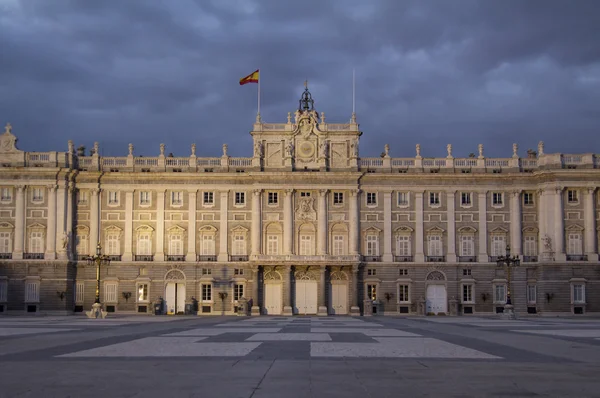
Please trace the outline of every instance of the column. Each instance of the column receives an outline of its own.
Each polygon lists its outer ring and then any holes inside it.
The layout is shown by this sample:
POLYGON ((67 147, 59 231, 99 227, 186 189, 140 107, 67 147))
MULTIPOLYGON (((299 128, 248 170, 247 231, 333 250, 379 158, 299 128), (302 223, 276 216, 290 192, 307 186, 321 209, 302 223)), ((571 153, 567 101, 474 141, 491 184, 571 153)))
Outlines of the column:
POLYGON ((256 316, 261 315, 259 300, 259 266, 254 266, 252 270, 253 278, 252 302, 251 313, 252 316, 256 316))
POLYGON ((478 262, 487 262, 489 261, 487 249, 487 196, 487 191, 483 191, 478 193, 479 219, 479 249, 478 262))
POLYGON ((327 197, 328 189, 323 189, 319 191, 318 213, 318 229, 317 233, 318 251, 317 255, 327 255, 327 214, 327 197))
POLYGON ((23 259, 24 240, 25 210, 26 201, 25 203, 25 187, 21 185, 16 187, 16 196, 15 200, 16 205, 15 224, 15 237, 13 255, 13 259, 23 259))
POLYGON ((187 250, 186 261, 191 262, 195 262, 197 258, 196 249, 196 229, 197 201, 197 190, 192 190, 188 192, 189 203, 188 206, 188 237, 187 250))
POLYGON ((453 190, 446 193, 447 199, 447 218, 448 240, 447 244, 448 244, 446 261, 453 263, 457 261, 456 250, 456 237, 455 214, 455 199, 456 191, 453 190))
POLYGON ((76 246, 75 236, 73 233, 74 206, 75 182, 70 182, 68 187, 66 200, 67 202, 66 225, 66 231, 69 244, 67 250, 67 257, 72 260, 74 254, 76 246))
POLYGON ((522 255, 521 220, 521 210, 520 206, 521 200, 521 190, 516 190, 511 192, 510 215, 510 225, 511 233, 510 231, 511 241, 511 255, 522 255))
POLYGON ((598 254, 596 250, 596 217, 594 205, 594 200, 595 188, 591 187, 584 190, 584 220, 585 236, 584 240, 585 244, 585 253, 588 257, 588 261, 592 261, 594 262, 598 261, 598 254))
POLYGON ((563 187, 556 187, 554 197, 554 241, 555 253, 554 257, 556 262, 566 261, 566 254, 564 248, 564 222, 563 199, 563 187))
POLYGON ((415 262, 425 262, 424 247, 424 223, 423 219, 424 215, 423 210, 423 201, 424 191, 415 192, 415 216, 416 220, 415 229, 415 262))
POLYGON ((261 190, 258 189, 253 191, 252 202, 252 216, 251 233, 252 239, 251 246, 251 256, 258 256, 261 252, 261 190))
POLYGON ((99 212, 100 190, 96 188, 90 190, 91 197, 90 198, 90 239, 89 243, 88 254, 92 256, 96 254, 96 247, 99 241, 99 227, 100 223, 99 216, 99 212))
POLYGON ((359 216, 359 204, 358 202, 360 198, 360 190, 351 190, 350 192, 349 213, 350 211, 349 220, 349 248, 350 254, 354 256, 359 255, 358 245, 359 231, 359 225, 360 221, 359 216))
POLYGON ((125 193, 125 216, 124 239, 125 239, 124 246, 124 251, 122 259, 124 261, 132 261, 133 259, 132 245, 133 235, 133 204, 134 190, 127 190, 125 193))
POLYGON ((392 245, 392 220, 391 222, 392 191, 386 191, 383 193, 384 213, 384 220, 383 243, 383 255, 382 262, 393 262, 392 245))
MULTIPOLYGON (((54 203, 53 206, 55 215, 54 226, 54 236, 52 237, 54 241, 53 245, 54 249, 53 251, 56 252, 56 237, 58 236, 60 240, 60 246, 58 247, 59 259, 63 260, 67 260, 67 248, 63 246, 63 239, 65 238, 66 228, 66 216, 65 212, 66 206, 66 192, 69 186, 63 182, 58 187, 54 196, 52 193, 48 193, 55 198, 53 198, 54 203)), ((47 237, 48 240, 51 237, 47 237)))
POLYGON ((318 309, 317 316, 328 316, 328 309, 326 305, 326 297, 327 287, 325 273, 326 275, 326 266, 320 266, 320 289, 318 293, 318 309))
POLYGON ((218 261, 229 261, 228 250, 228 190, 220 191, 220 211, 219 250, 218 261))
MULTIPOLYGON (((50 260, 54 260, 56 257, 56 239, 57 225, 56 218, 57 214, 56 185, 50 185, 47 190, 48 192, 48 210, 47 227, 46 242, 45 259, 50 260)), ((60 236, 62 237, 62 233, 60 236)))
POLYGON ((165 257, 164 252, 164 231, 165 209, 165 191, 161 189, 157 193, 157 210, 156 233, 156 248, 154 258, 155 261, 164 261, 165 257))
POLYGON ((547 204, 549 197, 549 192, 542 189, 537 191, 538 197, 538 227, 539 231, 538 240, 538 252, 540 255, 540 260, 547 260, 552 258, 551 254, 545 252, 551 251, 551 249, 547 248, 544 243, 544 240, 548 233, 547 224, 547 217, 546 213, 549 209, 547 204))
POLYGON ((293 206, 292 201, 294 189, 286 189, 284 192, 284 206, 283 245, 283 255, 291 255, 293 252, 293 206))
POLYGON ((355 316, 360 315, 360 310, 358 304, 358 275, 359 265, 352 265, 352 272, 351 301, 351 305, 350 314, 355 316))
POLYGON ((283 315, 289 316, 293 315, 293 311, 291 305, 291 266, 285 265, 282 272, 283 276, 283 292, 284 298, 283 302, 284 304, 283 311, 283 315))

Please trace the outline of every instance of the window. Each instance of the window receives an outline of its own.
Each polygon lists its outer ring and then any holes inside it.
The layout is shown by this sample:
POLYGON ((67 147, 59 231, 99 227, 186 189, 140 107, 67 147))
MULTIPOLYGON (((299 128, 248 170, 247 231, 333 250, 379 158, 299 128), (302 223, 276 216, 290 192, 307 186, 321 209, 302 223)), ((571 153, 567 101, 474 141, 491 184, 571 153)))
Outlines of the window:
POLYGON ((440 235, 431 235, 429 236, 428 237, 428 252, 429 256, 443 256, 442 240, 440 235))
POLYGON ((526 206, 533 206, 534 204, 534 195, 533 193, 525 192, 523 195, 523 205, 526 206))
POLYGON ((235 205, 236 205, 240 206, 245 205, 245 192, 235 192, 235 205))
POLYGON ((151 203, 151 193, 148 191, 141 191, 140 194, 140 202, 139 202, 141 206, 149 206, 151 203))
POLYGON ((202 301, 212 301, 212 285, 210 284, 202 284, 202 301))
POLYGON ((44 192, 43 188, 33 188, 32 191, 32 201, 35 202, 43 202, 44 198, 44 192))
POLYGON ((373 284, 367 284, 367 295, 368 299, 373 300, 373 301, 377 300, 377 285, 373 284))
POLYGON ((88 237, 88 235, 79 235, 79 234, 75 236, 76 242, 76 251, 78 255, 84 255, 89 254, 88 237))
POLYGON ((492 205, 495 206, 503 206, 503 193, 499 192, 493 192, 492 195, 492 205))
POLYGON ((0 253, 11 253, 12 251, 11 233, 9 232, 0 232, 0 253))
POLYGON ((85 295, 84 294, 84 282, 80 281, 77 281, 75 285, 75 302, 78 303, 83 303, 85 295))
POLYGON ((25 302, 34 303, 40 302, 39 301, 39 282, 35 281, 27 281, 26 283, 25 296, 25 302))
POLYGON ((78 192, 77 190, 77 204, 80 205, 87 205, 88 203, 88 191, 83 191, 79 190, 78 192))
POLYGON ((567 193, 567 199, 568 203, 573 203, 571 204, 578 203, 578 191, 574 190, 568 190, 567 193))
POLYGON ((473 301, 473 285, 471 284, 464 284, 463 287, 462 302, 465 303, 472 303, 473 301))
POLYGON ((278 236, 276 235, 268 235, 267 238, 267 255, 278 255, 279 253, 278 236))
POLYGON ((527 302, 531 304, 535 304, 536 302, 537 297, 536 290, 536 285, 532 284, 528 285, 527 286, 527 302))
POLYGON ((174 206, 182 206, 183 204, 183 192, 177 191, 179 192, 171 192, 171 205, 174 206))
POLYGON ((470 235, 461 235, 460 238, 460 255, 465 257, 470 256, 474 256, 474 236, 470 235))
POLYGON ((340 235, 334 235, 333 238, 333 255, 339 256, 340 255, 344 255, 344 236, 340 235))
POLYGON ((109 303, 116 303, 117 301, 117 290, 118 292, 117 286, 118 288, 117 283, 111 282, 109 282, 105 284, 105 293, 104 302, 109 303))
POLYGON ((174 234, 176 235, 170 235, 169 250, 169 254, 172 255, 183 255, 183 239, 182 235, 178 234, 174 234))
POLYGON ((367 206, 376 206, 377 204, 377 194, 372 192, 367 192, 366 195, 366 202, 367 206))
POLYGON ((242 284, 235 284, 234 286, 233 297, 234 301, 237 301, 241 299, 244 295, 244 285, 242 284))
POLYGON ((506 249, 505 236, 501 235, 492 235, 492 239, 491 256, 501 256, 505 254, 506 253, 506 249))
POLYGON ((238 275, 239 276, 244 275, 244 269, 240 268, 235 268, 234 271, 234 275, 238 275))
POLYGON ((441 202, 440 201, 440 193, 438 192, 430 192, 429 198, 430 196, 429 204, 430 202, 430 206, 440 206, 441 202))
POLYGON ((104 252, 108 255, 119 255, 120 253, 120 246, 119 235, 113 233, 106 236, 106 242, 105 246, 106 248, 106 252, 104 252))
POLYGON ((271 205, 277 205, 278 203, 278 193, 276 192, 268 192, 268 204, 271 205))
POLYGON ((215 255, 215 242, 214 235, 204 234, 202 235, 201 250, 201 254, 204 255, 215 255))
POLYGON ((466 207, 472 206, 472 193, 468 192, 462 192, 461 195, 461 206, 466 207))
POLYGON ((12 189, 8 187, 2 187, 0 193, 0 201, 5 202, 11 202, 12 200, 12 189))
POLYGON ((119 205, 119 192, 113 191, 109 191, 108 194, 108 204, 112 206, 116 206, 119 205))
POLYGON ((44 251, 43 232, 39 231, 33 231, 30 235, 30 241, 29 252, 32 253, 43 253, 44 251))
POLYGON ((301 235, 300 238, 300 247, 299 254, 305 256, 314 254, 312 252, 312 237, 309 235, 301 235))
POLYGON ((572 255, 581 255, 583 254, 581 234, 577 232, 569 232, 568 235, 568 241, 567 254, 572 255))
POLYGON ((472 270, 470 268, 466 268, 464 269, 463 270, 463 276, 471 276, 472 274, 472 270))
POLYGON ((367 275, 370 276, 376 276, 376 269, 370 268, 368 269, 367 270, 367 275))
POLYGON ((309 192, 302 191, 304 192, 300 192, 300 196, 303 197, 310 197, 311 195, 311 193, 309 192))
POLYGON ((9 300, 7 300, 8 292, 8 281, 5 279, 1 280, 0 281, 0 302, 5 302, 9 300))
POLYGON ((494 285, 494 302, 497 303, 505 303, 506 301, 506 285, 494 285))
POLYGON ((524 256, 536 256, 537 254, 537 237, 535 236, 525 236, 524 239, 524 256))
POLYGON ((236 233, 233 238, 232 256, 233 255, 246 255, 246 247, 245 236, 244 234, 236 233))
POLYGON ((140 255, 151 255, 151 238, 150 234, 141 234, 138 238, 137 253, 135 254, 140 255))
POLYGON ((409 206, 409 193, 407 192, 398 192, 397 195, 397 205, 401 207, 404 207, 409 206))
POLYGON ((402 276, 408 276, 408 269, 399 269, 399 275, 402 276))
POLYGON ((344 201, 344 196, 342 192, 334 192, 333 195, 333 204, 336 205, 343 205, 344 201))
POLYGON ((145 284, 138 284, 138 288, 137 301, 140 302, 148 302, 149 300, 148 289, 149 291, 149 285, 144 283, 145 284))
POLYGON ((368 235, 366 236, 367 244, 367 256, 377 256, 379 255, 378 244, 378 236, 376 235, 368 235))
POLYGON ((214 205, 214 192, 204 192, 203 195, 203 205, 210 205, 210 206, 214 205))
POLYGON ((212 269, 210 268, 202 268, 202 275, 211 275, 212 273, 212 269))
POLYGON ((398 302, 402 303, 406 303, 410 302, 409 290, 409 286, 407 285, 399 285, 398 296, 398 302))
POLYGON ((573 303, 585 303, 585 285, 581 284, 573 284, 572 287, 572 299, 573 303))
POLYGON ((410 236, 404 235, 397 235, 396 238, 396 255, 399 256, 410 256, 411 254, 411 243, 410 236))

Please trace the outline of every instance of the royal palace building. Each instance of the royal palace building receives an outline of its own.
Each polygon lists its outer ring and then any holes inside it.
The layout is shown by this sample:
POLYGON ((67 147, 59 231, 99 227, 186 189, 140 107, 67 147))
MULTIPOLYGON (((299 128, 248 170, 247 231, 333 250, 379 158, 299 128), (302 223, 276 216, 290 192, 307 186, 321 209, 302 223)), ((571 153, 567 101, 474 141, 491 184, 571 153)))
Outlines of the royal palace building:
POLYGON ((297 110, 283 123, 263 123, 259 115, 252 128, 253 157, 229 157, 226 144, 220 157, 197 157, 194 143, 188 157, 167 156, 162 143, 158 157, 137 156, 131 143, 127 157, 100 157, 98 143, 88 152, 69 141, 67 152, 25 152, 18 149, 9 124, 0 138, 0 313, 72 313, 91 309, 99 280, 99 298, 106 311, 154 314, 158 302, 162 313, 209 315, 233 314, 245 302, 250 315, 311 314, 326 315, 475 314, 503 312, 509 290, 517 314, 555 314, 600 312, 600 265, 598 254, 600 155, 545 153, 543 143, 522 158, 515 143, 510 158, 487 158, 482 145, 467 158, 454 158, 450 144, 445 158, 424 158, 418 144, 414 158, 390 158, 388 145, 379 157, 362 157, 358 149, 361 135, 354 113, 348 124, 328 123, 324 113, 315 112, 310 92, 304 90, 297 110), (98 268, 86 258, 97 253, 97 245, 111 263, 98 268), (497 266, 497 260, 505 257, 508 245, 511 257, 519 256, 520 266, 497 266))

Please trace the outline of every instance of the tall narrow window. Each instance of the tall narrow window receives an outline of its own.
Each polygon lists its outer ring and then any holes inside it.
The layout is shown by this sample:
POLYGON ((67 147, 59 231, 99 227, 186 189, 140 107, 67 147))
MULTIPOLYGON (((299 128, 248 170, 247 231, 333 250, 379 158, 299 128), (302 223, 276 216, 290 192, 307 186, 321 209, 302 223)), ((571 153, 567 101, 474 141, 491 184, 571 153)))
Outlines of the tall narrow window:
POLYGON ((377 235, 367 235, 366 237, 367 251, 367 255, 370 256, 379 256, 378 237, 377 235))
POLYGON ((461 254, 459 255, 467 257, 470 256, 474 256, 474 236, 470 235, 462 235, 460 238, 460 246, 461 254))
POLYGON ((443 256, 442 240, 440 235, 430 235, 428 238, 428 250, 429 256, 440 257, 438 256, 443 256))
POLYGON ((585 303, 585 285, 581 284, 573 284, 572 287, 572 299, 573 303, 585 303))
POLYGON ((494 290, 494 302, 497 303, 505 303, 506 301, 506 285, 495 285, 494 290))
POLYGON ((240 205, 245 205, 246 201, 245 200, 245 192, 235 192, 235 205, 242 206, 240 205))
POLYGON ((34 282, 30 281, 27 281, 26 284, 25 297, 25 301, 31 303, 35 303, 39 302, 39 282, 35 281, 34 282))
POLYGON ((242 284, 234 284, 234 298, 233 296, 234 301, 237 301, 241 299, 244 295, 244 285, 242 284))
POLYGON ((235 255, 246 255, 246 243, 244 234, 236 233, 233 237, 233 241, 232 254, 235 255))
POLYGON ((0 200, 1 201, 5 203, 8 203, 12 201, 12 189, 8 187, 3 187, 2 189, 1 187, 0 200))
POLYGON ((308 235, 301 235, 300 238, 300 255, 304 255, 305 256, 314 254, 312 252, 312 236, 308 235))
POLYGON ((6 302, 8 297, 8 282, 5 278, 4 280, 0 280, 0 302, 6 302))
POLYGON ((461 195, 461 206, 465 206, 467 207, 472 205, 472 197, 470 192, 462 192, 461 195))
POLYGON ((571 232, 569 233, 568 234, 568 241, 567 254, 574 255, 582 255, 583 253, 581 234, 577 232, 571 232))
POLYGON ((403 303, 411 302, 410 301, 409 290, 409 286, 407 285, 399 285, 398 298, 398 302, 403 303))
POLYGON ((108 194, 108 204, 111 205, 115 206, 119 204, 119 192, 113 191, 109 191, 108 194))
POLYGON ((430 192, 430 206, 436 207, 440 205, 440 193, 438 192, 430 192))
POLYGON ((278 193, 276 192, 268 192, 268 204, 271 205, 277 205, 278 203, 278 193))
POLYGON ((149 285, 145 283, 141 284, 138 284, 138 288, 137 299, 138 302, 148 302, 149 300, 149 295, 148 293, 149 289, 149 285))
POLYGON ((373 284, 367 284, 367 297, 371 300, 377 300, 377 285, 373 284))
POLYGON ((104 301, 108 303, 116 303, 117 301, 117 283, 110 282, 106 282, 108 283, 105 283, 105 294, 104 301))
POLYGON ((120 253, 120 246, 119 235, 117 234, 111 233, 113 234, 108 234, 106 237, 106 254, 109 255, 119 255, 120 253))
POLYGON ((148 234, 140 234, 138 239, 137 254, 140 255, 151 255, 151 236, 148 234))
POLYGON ((208 302, 212 301, 212 285, 210 284, 202 284, 202 301, 208 302))
POLYGON ((84 282, 82 281, 77 281, 75 285, 75 302, 78 303, 83 303, 85 295, 83 294, 85 293, 84 288, 84 282))
POLYGON ((175 234, 170 236, 169 254, 172 255, 183 255, 183 239, 182 235, 178 234, 175 234))
POLYGON ((340 255, 344 255, 344 236, 342 235, 334 235, 333 238, 333 255, 339 256, 340 255))
POLYGON ((270 255, 278 255, 279 253, 278 236, 276 235, 268 235, 267 238, 267 254, 270 255))
POLYGON ((506 250, 506 245, 505 236, 501 235, 492 235, 492 242, 491 255, 494 256, 501 256, 505 254, 506 250))
POLYGON ((469 284, 464 284, 463 287, 463 294, 462 299, 463 303, 472 303, 473 301, 473 285, 469 284))
POLYGON ((493 192, 492 195, 492 205, 495 206, 502 206, 503 204, 503 193, 499 192, 493 192))
POLYGON ((524 256, 536 256, 537 254, 537 238, 538 237, 529 235, 524 237, 524 256))
POLYGON ((527 285, 527 302, 530 304, 535 304, 537 299, 536 285, 534 284, 531 284, 527 285))
POLYGON ((202 255, 215 255, 215 240, 213 235, 205 234, 203 235, 202 236, 202 245, 201 249, 202 255))
POLYGON ((9 232, 0 232, 0 253, 10 253, 12 252, 12 248, 11 233, 9 232))
POLYGON ((32 253, 43 253, 44 251, 43 232, 39 231, 33 231, 30 235, 30 242, 29 252, 32 253))
POLYGON ((177 191, 175 192, 171 192, 171 205, 174 206, 179 206, 183 205, 183 192, 177 191))

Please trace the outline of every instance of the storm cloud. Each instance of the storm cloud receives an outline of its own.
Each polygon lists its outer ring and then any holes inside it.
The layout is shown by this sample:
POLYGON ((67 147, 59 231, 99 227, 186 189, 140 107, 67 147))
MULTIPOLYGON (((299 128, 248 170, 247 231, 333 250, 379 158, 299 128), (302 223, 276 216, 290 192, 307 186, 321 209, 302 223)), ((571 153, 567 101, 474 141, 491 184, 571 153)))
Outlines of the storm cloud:
POLYGON ((600 45, 600 5, 597 1, 529 0, 478 1, 322 0, 187 0, 167 1, 117 0, 0 0, 0 123, 11 122, 21 149, 29 151, 66 150, 67 139, 90 148, 98 140, 105 156, 126 156, 128 143, 134 143, 136 155, 157 156, 161 142, 176 156, 189 156, 191 143, 198 144, 197 156, 220 156, 222 143, 227 143, 232 156, 252 156, 250 131, 256 115, 257 85, 238 86, 239 78, 261 68, 261 114, 265 122, 285 122, 287 113, 295 110, 306 78, 317 108, 331 122, 348 122, 352 111, 352 69, 356 71, 356 111, 362 132, 361 156, 379 156, 385 143, 390 143, 392 156, 414 156, 414 144, 421 143, 423 156, 445 156, 445 144, 452 143, 455 156, 468 156, 482 142, 487 156, 510 157, 513 142, 518 143, 520 155, 543 139, 546 152, 581 153, 600 152, 600 45))

